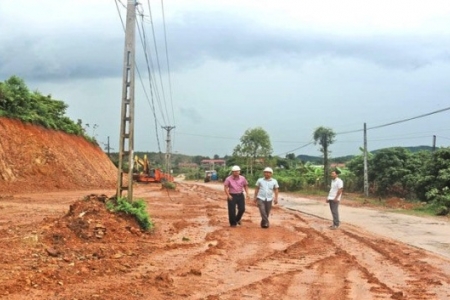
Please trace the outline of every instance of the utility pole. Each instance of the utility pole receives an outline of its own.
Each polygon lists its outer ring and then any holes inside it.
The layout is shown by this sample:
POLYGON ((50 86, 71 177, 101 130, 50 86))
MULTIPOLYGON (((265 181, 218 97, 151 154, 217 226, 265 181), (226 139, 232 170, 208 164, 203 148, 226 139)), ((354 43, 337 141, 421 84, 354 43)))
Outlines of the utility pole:
POLYGON ((364 123, 364 166, 364 193, 365 197, 368 197, 369 195, 368 172, 368 165, 367 161, 368 157, 367 144, 367 130, 366 123, 364 123))
POLYGON ((161 127, 167 131, 166 146, 166 154, 165 158, 166 172, 168 175, 171 175, 171 142, 170 131, 176 127, 174 126, 163 126, 161 127))
POLYGON ((114 149, 110 147, 110 138, 108 135, 107 140, 106 146, 104 143, 105 146, 105 149, 107 152, 108 157, 110 157, 110 150, 112 150, 114 149))
POLYGON ((135 37, 136 15, 136 0, 127 0, 127 9, 125 37, 123 72, 122 99, 121 113, 119 153, 117 186, 116 195, 118 198, 122 196, 122 191, 127 190, 127 198, 130 203, 133 199, 133 162, 134 140, 134 103, 135 81, 135 37), (124 183, 124 173, 127 172, 127 179, 124 183))
POLYGON ((432 150, 434 152, 436 148, 436 135, 433 135, 433 139, 432 150))

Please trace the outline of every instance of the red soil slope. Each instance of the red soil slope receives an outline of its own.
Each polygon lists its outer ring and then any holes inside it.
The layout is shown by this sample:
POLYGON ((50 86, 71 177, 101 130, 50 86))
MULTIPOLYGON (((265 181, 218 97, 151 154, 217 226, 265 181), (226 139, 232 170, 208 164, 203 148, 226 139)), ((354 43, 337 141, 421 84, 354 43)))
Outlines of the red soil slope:
POLYGON ((94 145, 81 137, 60 132, 29 124, 25 124, 20 121, 0 117, 0 192, 6 193, 44 191, 101 188, 111 188, 116 185, 117 169, 100 147, 94 145))

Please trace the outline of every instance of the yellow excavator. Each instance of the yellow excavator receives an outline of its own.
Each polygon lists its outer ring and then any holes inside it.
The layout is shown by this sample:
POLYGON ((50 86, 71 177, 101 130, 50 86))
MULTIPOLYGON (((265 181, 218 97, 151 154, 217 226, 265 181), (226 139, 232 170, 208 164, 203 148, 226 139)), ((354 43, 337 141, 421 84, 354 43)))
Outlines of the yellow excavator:
POLYGON ((160 169, 150 169, 150 163, 146 154, 143 158, 139 158, 136 154, 134 158, 134 163, 133 170, 137 170, 133 175, 133 180, 137 182, 150 183, 152 182, 156 183, 160 183, 166 181, 173 182, 173 178, 171 175, 163 173, 160 169))

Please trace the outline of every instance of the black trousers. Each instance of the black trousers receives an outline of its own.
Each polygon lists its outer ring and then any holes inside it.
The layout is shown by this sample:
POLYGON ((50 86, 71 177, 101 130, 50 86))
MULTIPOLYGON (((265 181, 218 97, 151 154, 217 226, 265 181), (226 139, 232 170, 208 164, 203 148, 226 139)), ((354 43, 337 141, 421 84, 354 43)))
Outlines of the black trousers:
POLYGON ((237 224, 241 219, 245 211, 245 198, 243 193, 239 193, 241 194, 230 194, 232 199, 227 201, 228 207, 228 214, 230 226, 236 226, 237 224), (236 212, 236 206, 237 208, 237 215, 236 212))

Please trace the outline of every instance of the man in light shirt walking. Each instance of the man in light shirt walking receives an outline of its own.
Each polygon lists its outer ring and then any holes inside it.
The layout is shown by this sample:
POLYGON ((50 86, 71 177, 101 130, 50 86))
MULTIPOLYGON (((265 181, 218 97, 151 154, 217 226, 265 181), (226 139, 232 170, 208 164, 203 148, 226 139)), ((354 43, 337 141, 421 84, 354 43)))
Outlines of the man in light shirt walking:
POLYGON ((333 219, 333 223, 330 227, 330 229, 336 229, 338 228, 340 224, 339 215, 339 205, 341 198, 343 190, 343 182, 338 176, 338 171, 332 171, 331 174, 332 180, 330 189, 326 202, 329 203, 329 204, 333 219))
POLYGON ((259 209, 261 217, 261 228, 269 228, 269 217, 272 206, 272 202, 276 205, 278 202, 278 191, 279 187, 278 183, 276 179, 272 178, 273 171, 270 167, 266 167, 263 172, 265 177, 258 179, 256 183, 255 194, 254 200, 259 209))

